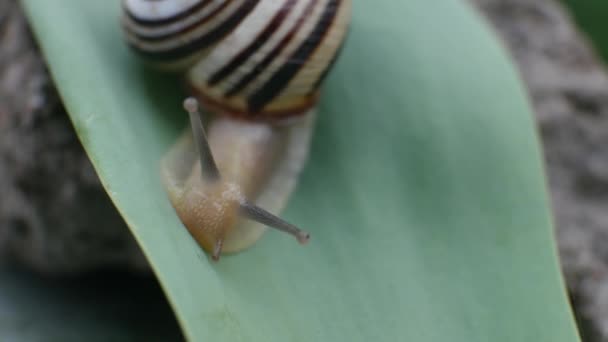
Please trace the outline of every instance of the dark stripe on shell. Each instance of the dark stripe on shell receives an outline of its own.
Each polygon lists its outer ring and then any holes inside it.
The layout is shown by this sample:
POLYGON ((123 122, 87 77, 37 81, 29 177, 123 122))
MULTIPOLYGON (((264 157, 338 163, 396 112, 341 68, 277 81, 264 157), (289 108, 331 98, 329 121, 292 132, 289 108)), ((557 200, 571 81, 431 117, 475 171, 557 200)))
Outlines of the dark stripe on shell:
POLYGON ((293 8, 297 0, 288 0, 279 10, 261 33, 244 49, 239 53, 226 65, 211 76, 208 81, 208 85, 212 86, 215 85, 227 77, 250 58, 255 52, 265 44, 272 35, 280 26, 293 8))
POLYGON ((235 95, 241 91, 251 82, 263 72, 275 59, 289 43, 302 26, 305 20, 311 13, 318 1, 319 0, 311 0, 305 9, 303 13, 294 26, 290 31, 261 62, 256 65, 253 69, 231 88, 224 95, 228 97, 235 95))
POLYGON ((184 27, 179 30, 172 32, 162 34, 150 35, 140 34, 135 32, 127 27, 128 30, 138 37, 137 38, 143 42, 155 42, 165 40, 169 40, 173 38, 179 38, 180 35, 185 35, 194 30, 205 24, 215 17, 229 5, 234 1, 232 0, 225 0, 223 3, 206 16, 197 21, 193 22, 189 25, 184 27))
POLYGON ((198 51, 204 50, 223 38, 233 30, 255 7, 259 2, 259 0, 246 0, 242 6, 238 9, 225 21, 207 34, 197 38, 188 43, 169 50, 153 51, 144 50, 134 45, 131 45, 136 51, 146 58, 153 61, 158 61, 177 60, 188 56, 198 51))
POLYGON ((160 19, 147 19, 141 18, 127 8, 123 1, 123 10, 131 20, 138 24, 142 26, 151 27, 159 26, 175 22, 184 18, 194 13, 203 8, 211 2, 207 0, 202 0, 188 8, 186 8, 172 16, 160 19))
POLYGON ((325 79, 329 73, 330 70, 332 70, 335 63, 337 61, 343 50, 344 44, 346 40, 345 36, 340 43, 340 45, 331 60, 326 66, 326 67, 321 74, 321 75, 317 80, 313 86, 308 94, 309 95, 310 95, 316 92, 325 79))
POLYGON ((290 81, 307 62, 310 57, 321 43, 324 39, 336 16, 339 9, 340 0, 330 0, 326 6, 322 15, 311 33, 295 52, 291 55, 286 63, 259 89, 250 96, 248 100, 248 106, 250 111, 254 113, 259 112, 271 101, 277 96, 290 81))
POLYGON ((219 113, 225 115, 229 115, 237 118, 254 122, 266 121, 275 123, 280 120, 284 119, 305 113, 318 103, 319 94, 317 93, 307 97, 305 99, 300 105, 268 111, 260 112, 255 115, 244 109, 239 107, 232 106, 226 102, 219 99, 210 97, 195 86, 190 85, 190 91, 197 99, 201 101, 207 110, 214 113, 219 113))

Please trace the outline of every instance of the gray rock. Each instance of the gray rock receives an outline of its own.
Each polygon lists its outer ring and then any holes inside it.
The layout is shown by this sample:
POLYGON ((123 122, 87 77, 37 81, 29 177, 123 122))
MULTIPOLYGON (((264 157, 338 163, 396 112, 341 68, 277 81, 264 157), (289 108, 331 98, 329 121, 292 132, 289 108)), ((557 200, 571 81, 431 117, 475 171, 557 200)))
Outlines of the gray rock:
POLYGON ((13 260, 43 272, 56 273, 83 271, 99 267, 117 266, 139 269, 146 268, 146 262, 123 221, 109 200, 79 142, 50 80, 39 52, 34 46, 24 18, 16 0, 0 0, 0 111, 0 256, 2 260, 13 260))

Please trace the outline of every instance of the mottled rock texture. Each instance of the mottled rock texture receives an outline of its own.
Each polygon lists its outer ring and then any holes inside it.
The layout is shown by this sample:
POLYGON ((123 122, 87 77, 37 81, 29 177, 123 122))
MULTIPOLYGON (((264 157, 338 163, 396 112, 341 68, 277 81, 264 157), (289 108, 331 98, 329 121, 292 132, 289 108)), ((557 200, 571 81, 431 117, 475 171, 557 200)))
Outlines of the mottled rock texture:
POLYGON ((104 191, 78 140, 46 70, 43 59, 34 44, 17 1, 13 0, 0 0, 0 260, 13 260, 44 272, 54 273, 73 272, 117 265, 138 268, 145 267, 146 263, 134 240, 104 191))

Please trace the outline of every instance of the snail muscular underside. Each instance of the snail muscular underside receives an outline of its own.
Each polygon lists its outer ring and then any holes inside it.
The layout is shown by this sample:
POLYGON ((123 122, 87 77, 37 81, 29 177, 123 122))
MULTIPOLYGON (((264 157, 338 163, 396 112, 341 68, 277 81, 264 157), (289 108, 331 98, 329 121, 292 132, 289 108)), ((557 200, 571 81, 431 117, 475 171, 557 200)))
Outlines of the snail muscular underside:
POLYGON ((183 72, 191 96, 183 104, 189 114, 192 128, 182 135, 161 161, 161 172, 164 185, 177 214, 196 241, 217 260, 222 252, 239 251, 253 244, 269 226, 294 235, 300 243, 308 242, 309 234, 271 214, 283 208, 295 186, 308 154, 309 142, 313 128, 314 110, 320 86, 336 59, 345 38, 351 10, 351 0, 124 0, 122 24, 128 45, 147 62, 162 69, 183 72), (205 132, 197 101, 202 102, 204 110, 213 114, 205 132))
POLYGON ((210 0, 206 1, 126 0, 124 4, 125 14, 123 24, 126 30, 127 40, 134 50, 153 63, 171 68, 188 69, 187 78, 197 97, 209 107, 228 113, 249 117, 300 114, 315 105, 319 87, 336 58, 345 36, 350 13, 350 0, 210 0))

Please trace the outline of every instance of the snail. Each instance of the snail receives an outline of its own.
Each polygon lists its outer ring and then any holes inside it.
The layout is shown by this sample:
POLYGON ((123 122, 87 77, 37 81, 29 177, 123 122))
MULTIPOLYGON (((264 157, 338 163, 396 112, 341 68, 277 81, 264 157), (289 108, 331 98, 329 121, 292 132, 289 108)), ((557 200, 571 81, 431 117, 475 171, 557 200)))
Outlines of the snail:
POLYGON ((161 176, 170 201, 181 221, 201 247, 217 261, 222 253, 238 252, 254 244, 269 226, 290 234, 303 244, 309 240, 308 233, 272 214, 281 210, 294 188, 307 158, 320 87, 338 56, 347 34, 351 13, 351 0, 123 0, 122 26, 128 45, 149 64, 165 70, 183 73, 191 96, 184 101, 184 108, 189 114, 191 128, 185 131, 161 160, 161 176), (207 123, 199 109, 199 101, 204 111, 213 115, 207 123))

